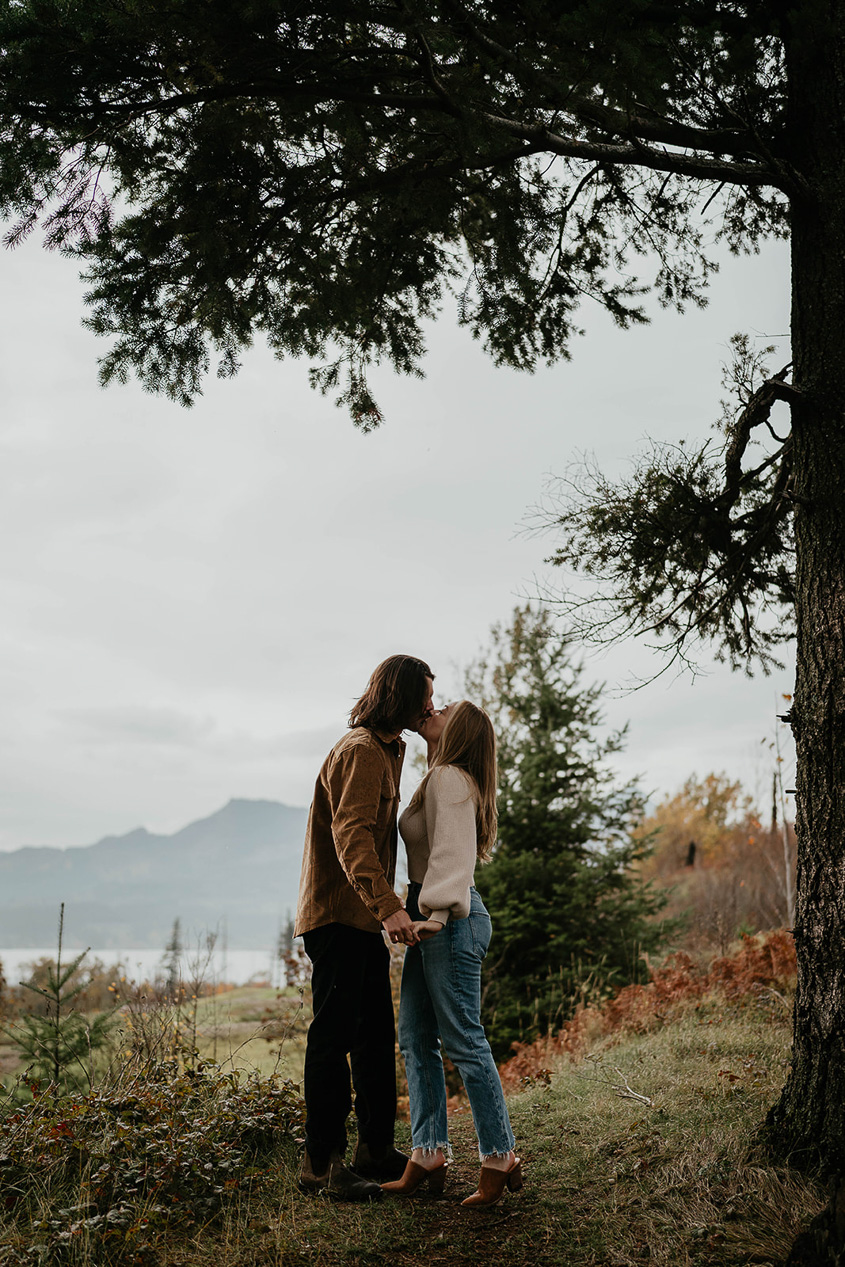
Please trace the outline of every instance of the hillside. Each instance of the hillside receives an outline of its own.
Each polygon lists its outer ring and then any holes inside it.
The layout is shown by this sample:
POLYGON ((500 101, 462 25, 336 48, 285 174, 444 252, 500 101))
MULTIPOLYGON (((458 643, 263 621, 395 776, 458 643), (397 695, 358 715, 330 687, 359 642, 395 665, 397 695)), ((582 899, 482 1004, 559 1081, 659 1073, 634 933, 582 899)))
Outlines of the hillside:
MULTIPOLYGON (((475 1134, 466 1101, 453 1102, 449 1131, 455 1153, 442 1198, 427 1192, 370 1206, 314 1199, 297 1191, 302 1131, 292 1083, 233 1079, 228 1064, 186 1077, 138 1079, 136 1064, 128 1065, 127 1082, 62 1107, 61 1128, 48 1098, 37 1112, 0 1118, 0 1146, 12 1199, 0 1229, 0 1260, 12 1267, 28 1267, 35 1251, 42 1263, 103 1267, 135 1261, 167 1267, 271 1267, 598 1267, 782 1267, 797 1235, 824 1204, 825 1191, 810 1178, 773 1161, 760 1142, 759 1129, 782 1085, 789 1063, 794 965, 784 933, 747 941, 735 955, 706 966, 680 956, 659 967, 648 987, 630 987, 545 1045, 521 1050, 504 1072, 517 1147, 525 1166, 525 1188, 490 1209, 465 1210, 459 1203, 474 1187, 479 1171, 475 1134), (139 1174, 156 1177, 156 1197, 138 1179, 139 1174), (115 1124, 127 1120, 116 1147, 115 1124)), ((202 1027, 219 1035, 222 1052, 241 1047, 251 1019, 258 1035, 254 990, 203 1001, 202 1027)), ((288 1013, 302 1006, 294 991, 278 1001, 283 1063, 288 1045, 301 1043, 301 1028, 291 1035, 288 1013)), ((401 1122, 397 1141, 407 1148, 410 1128, 401 1122)))
POLYGON ((105 948, 163 946, 177 916, 185 931, 225 929, 231 946, 250 948, 271 944, 287 911, 295 906, 307 810, 271 801, 234 799, 215 813, 170 835, 158 835, 139 828, 119 837, 109 836, 89 846, 65 849, 28 847, 0 855, 0 948, 52 946, 59 904, 66 902, 66 944, 70 949, 94 945, 105 948))

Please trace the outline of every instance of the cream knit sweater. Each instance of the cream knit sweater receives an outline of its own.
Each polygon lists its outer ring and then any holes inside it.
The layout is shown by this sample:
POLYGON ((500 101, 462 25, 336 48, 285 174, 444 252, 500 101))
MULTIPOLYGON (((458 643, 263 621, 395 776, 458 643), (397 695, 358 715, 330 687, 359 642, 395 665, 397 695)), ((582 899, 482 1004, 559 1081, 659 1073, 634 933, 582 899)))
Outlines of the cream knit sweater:
POLYGON ((444 924, 450 919, 466 918, 470 910, 470 893, 477 856, 476 829, 477 792, 473 780, 456 766, 438 766, 431 772, 421 805, 404 811, 399 820, 399 830, 406 847, 409 880, 422 884, 419 905, 422 916, 444 924))

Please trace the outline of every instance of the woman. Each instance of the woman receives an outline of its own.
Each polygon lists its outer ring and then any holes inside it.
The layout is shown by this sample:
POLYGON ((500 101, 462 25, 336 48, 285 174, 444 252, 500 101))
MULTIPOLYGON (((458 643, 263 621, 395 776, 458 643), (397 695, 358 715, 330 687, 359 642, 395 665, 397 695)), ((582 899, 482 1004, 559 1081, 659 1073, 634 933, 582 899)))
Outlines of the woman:
POLYGON ((476 860, 488 858, 496 833, 496 753, 493 726, 485 712, 466 700, 433 713, 419 729, 429 748, 429 770, 398 823, 408 854, 409 891, 406 906, 421 942, 405 951, 398 1030, 407 1074, 411 1114, 413 1152, 401 1179, 381 1186, 387 1194, 409 1195, 427 1180, 430 1189, 441 1193, 450 1156, 445 1087, 440 1042, 459 1071, 471 1105, 482 1164, 478 1189, 461 1204, 482 1207, 499 1201, 506 1187, 515 1191, 522 1186, 521 1162, 514 1154, 514 1139, 496 1066, 480 1020, 481 965, 491 939, 491 920, 472 882, 476 860))

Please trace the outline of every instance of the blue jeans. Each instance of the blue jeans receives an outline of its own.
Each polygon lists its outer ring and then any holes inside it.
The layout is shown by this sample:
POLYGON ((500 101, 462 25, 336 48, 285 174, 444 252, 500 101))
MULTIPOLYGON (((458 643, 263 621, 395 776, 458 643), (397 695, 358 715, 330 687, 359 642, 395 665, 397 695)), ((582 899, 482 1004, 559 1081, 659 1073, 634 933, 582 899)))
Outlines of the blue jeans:
MULTIPOLYGON (((481 965, 491 940, 491 920, 477 891, 472 887, 470 915, 463 919, 450 919, 441 932, 405 952, 398 1026, 399 1045, 405 1062, 410 1102, 413 1148, 449 1150, 445 1083, 440 1042, 462 1078, 470 1103, 482 1160, 490 1156, 507 1154, 514 1146, 514 1138, 496 1066, 480 1020, 481 965)), ((421 918, 417 904, 421 885, 411 882, 406 905, 412 919, 421 918)))

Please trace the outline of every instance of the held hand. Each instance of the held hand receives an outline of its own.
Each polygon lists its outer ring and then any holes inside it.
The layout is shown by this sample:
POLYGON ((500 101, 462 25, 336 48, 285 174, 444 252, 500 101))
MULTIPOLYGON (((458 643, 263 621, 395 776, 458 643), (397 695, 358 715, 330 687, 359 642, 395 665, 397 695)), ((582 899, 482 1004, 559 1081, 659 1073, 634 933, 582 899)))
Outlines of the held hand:
POLYGON ((410 946, 416 945, 419 940, 413 923, 405 910, 400 909, 381 923, 392 944, 404 944, 410 946))
POLYGON ((424 921, 414 921, 413 928, 420 941, 426 940, 434 936, 443 929, 444 925, 436 920, 428 920, 424 921))

